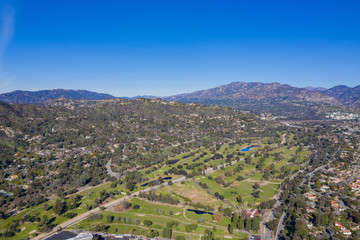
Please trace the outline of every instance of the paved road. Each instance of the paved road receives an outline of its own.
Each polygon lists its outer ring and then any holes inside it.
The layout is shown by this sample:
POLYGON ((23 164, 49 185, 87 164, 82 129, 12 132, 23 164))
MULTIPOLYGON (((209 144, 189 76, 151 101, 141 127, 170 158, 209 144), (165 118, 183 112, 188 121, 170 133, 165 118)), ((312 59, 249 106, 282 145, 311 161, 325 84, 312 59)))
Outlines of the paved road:
MULTIPOLYGON (((73 225, 89 217, 90 215, 95 214, 101 211, 99 206, 96 208, 91 210, 75 217, 74 218, 60 224, 50 232, 41 234, 31 239, 38 240, 45 239, 55 234, 56 234, 56 232, 59 228, 64 229, 73 225)), ((122 202, 130 199, 133 197, 138 195, 138 193, 143 192, 148 192, 162 188, 168 186, 168 183, 164 183, 159 185, 151 187, 135 192, 128 196, 109 202, 101 206, 108 208, 116 205, 122 202)), ((179 178, 171 181, 174 183, 180 182, 186 180, 186 176, 179 178)), ((209 168, 205 170, 205 174, 216 170, 213 168, 209 168)), ((238 161, 233 161, 232 164, 234 164, 238 161)), ((222 164, 217 168, 221 168, 222 164)), ((110 167, 110 160, 108 163, 110 167)), ((244 158, 240 159, 243 160, 244 158)))
POLYGON ((283 226, 284 217, 287 215, 285 214, 287 213, 283 212, 280 218, 279 222, 275 236, 275 238, 273 239, 277 240, 279 235, 280 231, 284 229, 284 224, 283 226))
POLYGON ((349 178, 348 179, 346 182, 348 184, 349 184, 353 181, 354 181, 356 177, 360 175, 360 171, 359 171, 353 175, 349 178))
POLYGON ((108 173, 111 177, 115 177, 118 178, 120 174, 112 171, 111 166, 111 162, 112 160, 111 159, 107 162, 106 167, 108 173))
POLYGON ((281 145, 284 145, 285 144, 287 139, 286 138, 286 134, 285 132, 282 136, 282 140, 281 145))
MULTIPOLYGON (((277 200, 272 209, 264 214, 263 219, 260 224, 260 231, 261 239, 268 240, 272 240, 273 238, 273 233, 266 225, 266 223, 275 219, 274 213, 275 209, 283 203, 280 197, 282 191, 280 188, 279 192, 273 197, 277 200)), ((301 170, 293 174, 289 179, 291 180, 295 178, 298 174, 303 172, 303 170, 301 170)))
MULTIPOLYGON (((64 229, 73 225, 89 217, 90 215, 95 214, 101 211, 99 206, 87 212, 77 216, 59 225, 50 232, 48 233, 43 233, 33 238, 34 240, 38 240, 45 239, 55 234, 58 228, 64 229)), ((108 208, 130 199, 133 197, 139 195, 137 194, 143 191, 146 192, 156 190, 163 187, 168 186, 168 183, 163 183, 163 184, 152 187, 147 188, 143 190, 135 192, 128 196, 109 202, 103 205, 103 207, 108 208)), ((186 180, 185 176, 171 181, 174 183, 180 182, 186 180)))

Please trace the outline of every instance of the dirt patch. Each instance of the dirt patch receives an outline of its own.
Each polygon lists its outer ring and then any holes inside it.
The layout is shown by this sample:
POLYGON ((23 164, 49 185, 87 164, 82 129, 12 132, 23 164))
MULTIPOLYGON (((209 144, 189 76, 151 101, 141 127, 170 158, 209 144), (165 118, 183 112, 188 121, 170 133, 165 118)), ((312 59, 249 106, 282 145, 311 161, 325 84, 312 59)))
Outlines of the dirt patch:
POLYGON ((110 197, 106 198, 100 205, 101 206, 105 205, 107 203, 112 201, 114 199, 110 197))
POLYGON ((29 234, 32 234, 37 232, 37 230, 32 230, 34 231, 30 231, 29 234))
POLYGON ((218 201, 219 200, 215 199, 204 190, 194 184, 188 185, 186 187, 181 185, 178 185, 178 184, 174 186, 172 190, 176 193, 182 196, 190 199, 194 202, 197 202, 205 205, 210 204, 212 204, 218 201))
POLYGON ((111 211, 118 212, 124 212, 130 210, 130 207, 126 206, 126 204, 122 203, 119 204, 111 208, 111 211))

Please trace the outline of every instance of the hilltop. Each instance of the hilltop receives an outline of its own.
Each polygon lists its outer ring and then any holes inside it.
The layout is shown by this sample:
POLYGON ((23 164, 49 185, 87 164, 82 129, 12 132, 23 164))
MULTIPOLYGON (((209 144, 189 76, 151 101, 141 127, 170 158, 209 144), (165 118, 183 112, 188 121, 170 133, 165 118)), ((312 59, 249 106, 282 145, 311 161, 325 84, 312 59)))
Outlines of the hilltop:
POLYGON ((22 91, 18 90, 13 92, 0 94, 0 101, 11 103, 37 104, 40 104, 53 99, 64 98, 72 100, 101 100, 105 99, 114 98, 114 96, 108 94, 93 92, 85 90, 74 90, 56 89, 51 90, 31 91, 22 91))
POLYGON ((326 110, 330 108, 353 107, 360 108, 360 96, 359 92, 360 86, 352 88, 344 86, 338 86, 328 89, 316 88, 299 88, 284 84, 275 83, 245 82, 234 82, 229 84, 220 86, 210 89, 197 91, 192 93, 181 94, 167 97, 163 99, 191 103, 196 103, 208 105, 228 106, 239 110, 250 111, 258 114, 263 113, 271 113, 288 117, 298 118, 307 117, 318 117, 325 114, 326 110))

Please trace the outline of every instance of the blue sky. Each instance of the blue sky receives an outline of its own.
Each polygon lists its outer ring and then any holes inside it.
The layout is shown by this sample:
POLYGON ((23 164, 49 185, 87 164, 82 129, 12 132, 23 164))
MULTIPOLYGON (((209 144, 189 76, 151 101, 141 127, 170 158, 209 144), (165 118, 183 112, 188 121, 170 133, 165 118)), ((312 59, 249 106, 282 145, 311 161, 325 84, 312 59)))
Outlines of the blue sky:
POLYGON ((0 93, 16 90, 35 90, 59 88, 70 89, 84 89, 112 94, 116 96, 152 95, 163 96, 187 92, 214 87, 236 81, 278 82, 299 87, 312 86, 330 87, 341 84, 355 86, 360 84, 360 1, 288 1, 227 0, 217 1, 194 1, 118 0, 114 1, 70 0, 55 1, 43 0, 0 0, 0 93))

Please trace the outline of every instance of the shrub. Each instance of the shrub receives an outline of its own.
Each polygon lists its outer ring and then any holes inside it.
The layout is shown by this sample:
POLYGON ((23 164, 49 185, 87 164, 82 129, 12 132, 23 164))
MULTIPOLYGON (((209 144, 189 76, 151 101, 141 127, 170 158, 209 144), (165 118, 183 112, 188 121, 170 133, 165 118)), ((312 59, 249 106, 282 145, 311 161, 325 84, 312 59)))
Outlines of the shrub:
POLYGON ((154 223, 150 220, 145 220, 144 219, 143 224, 147 226, 150 226, 154 223))
POLYGON ((140 207, 140 205, 136 204, 135 204, 131 207, 134 209, 139 209, 140 207))
POLYGON ((155 230, 151 230, 150 234, 147 236, 150 238, 158 237, 159 236, 159 232, 155 230))

